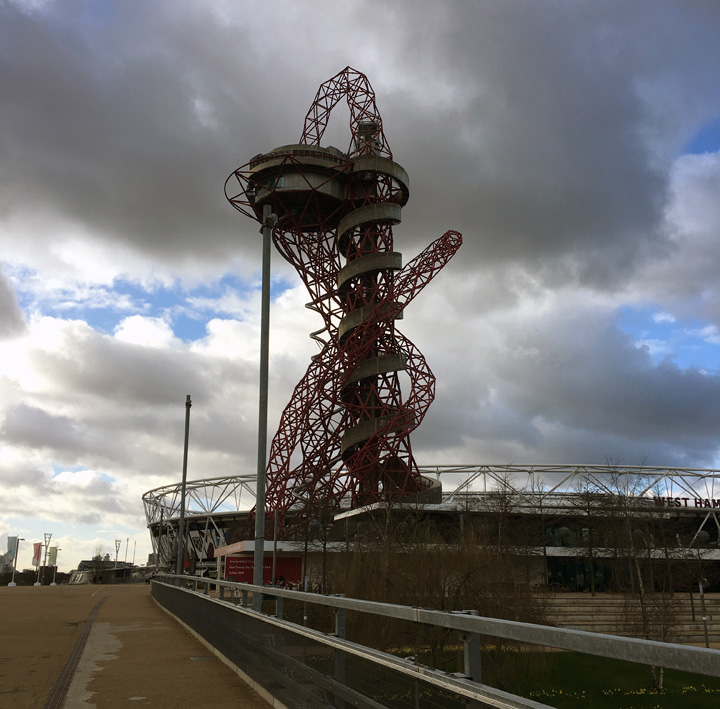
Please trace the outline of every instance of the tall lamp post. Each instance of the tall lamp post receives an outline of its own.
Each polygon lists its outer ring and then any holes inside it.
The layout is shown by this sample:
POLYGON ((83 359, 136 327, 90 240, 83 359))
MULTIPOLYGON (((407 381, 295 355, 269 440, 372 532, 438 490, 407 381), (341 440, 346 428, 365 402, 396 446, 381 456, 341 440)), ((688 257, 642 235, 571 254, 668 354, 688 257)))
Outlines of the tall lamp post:
POLYGON ((181 501, 180 516, 178 530, 178 545, 176 565, 176 574, 179 575, 183 573, 185 529, 185 510, 186 488, 187 469, 189 434, 190 410, 192 405, 190 393, 186 397, 186 410, 185 425, 184 448, 181 493, 181 501))
POLYGON ((19 549, 19 541, 23 541, 26 539, 17 537, 16 540, 16 544, 14 557, 13 562, 13 569, 11 582, 7 586, 14 587, 17 585, 14 580, 16 571, 18 551, 19 549))
MULTIPOLYGON (((257 463, 255 535, 254 545, 253 584, 262 587, 263 577, 265 530, 265 483, 267 447, 268 387, 269 351, 270 291, 271 238, 273 229, 278 220, 277 215, 273 214, 271 205, 265 204, 263 211, 263 219, 261 231, 263 238, 262 265, 261 316, 259 391, 258 438, 257 463)), ((262 607, 262 593, 253 593, 253 610, 260 611, 262 607)))

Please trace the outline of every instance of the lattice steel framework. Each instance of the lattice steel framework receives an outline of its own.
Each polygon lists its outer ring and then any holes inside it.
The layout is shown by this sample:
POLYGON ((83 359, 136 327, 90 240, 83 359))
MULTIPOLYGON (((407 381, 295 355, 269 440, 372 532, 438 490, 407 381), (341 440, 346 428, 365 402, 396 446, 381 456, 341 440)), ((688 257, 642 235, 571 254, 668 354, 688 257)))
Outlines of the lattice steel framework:
MULTIPOLYGON (((698 514, 698 524, 695 536, 689 540, 688 547, 692 546, 698 533, 709 526, 720 528, 720 470, 645 466, 599 465, 510 465, 476 464, 461 465, 421 466, 419 470, 424 479, 442 478, 445 490, 440 508, 459 511, 466 509, 463 496, 482 498, 485 493, 509 492, 514 498, 514 509, 537 514, 551 510, 578 511, 578 506, 572 497, 585 490, 593 490, 601 496, 626 495, 630 508, 640 511, 655 507, 655 497, 688 500, 687 505, 665 508, 668 515, 676 516, 676 510, 698 514), (693 501, 696 497, 709 503, 699 506, 693 501)), ((255 475, 227 476, 187 482, 186 515, 201 522, 202 529, 215 529, 221 537, 224 533, 215 518, 244 520, 255 503, 255 475)), ((148 528, 160 527, 166 546, 175 539, 180 512, 181 483, 151 489, 142 496, 148 528)), ((295 498, 293 512, 301 513, 303 503, 295 498)), ((154 551, 158 552, 158 541, 152 536, 154 551)))
MULTIPOLYGON (((222 542, 227 539, 222 524, 222 518, 237 518, 240 511, 246 511, 256 503, 255 475, 235 475, 187 481, 185 487, 186 542, 185 548, 191 552, 189 540, 200 529, 203 533, 199 536, 205 548, 212 539, 222 542)), ((160 566, 170 566, 177 553, 178 524, 181 513, 182 483, 177 483, 153 489, 143 494, 142 499, 154 554, 160 566)))
MULTIPOLYGON (((198 516, 249 509, 255 502, 255 475, 235 475, 187 481, 185 506, 187 516, 198 516)), ((156 488, 143 494, 142 499, 148 527, 163 520, 176 519, 180 516, 182 485, 178 483, 156 488)))
POLYGON ((284 411, 271 446, 267 472, 266 508, 284 521, 285 511, 300 500, 310 508, 338 507, 341 499, 349 497, 353 506, 420 492, 424 486, 411 450, 410 433, 420 424, 434 396, 435 379, 420 351, 394 327, 407 305, 447 263, 461 245, 461 234, 449 230, 403 268, 401 254, 394 250, 393 226, 400 222, 401 208, 409 200, 408 178, 404 169, 393 160, 371 86, 363 74, 348 67, 322 85, 306 117, 300 142, 260 154, 231 174, 225 185, 226 198, 242 213, 262 223, 263 207, 270 204, 277 219, 272 236, 276 248, 296 269, 311 295, 307 306, 321 316, 323 327, 310 335, 321 345, 284 411), (350 110, 351 141, 347 153, 320 145, 332 109, 344 98, 350 110))

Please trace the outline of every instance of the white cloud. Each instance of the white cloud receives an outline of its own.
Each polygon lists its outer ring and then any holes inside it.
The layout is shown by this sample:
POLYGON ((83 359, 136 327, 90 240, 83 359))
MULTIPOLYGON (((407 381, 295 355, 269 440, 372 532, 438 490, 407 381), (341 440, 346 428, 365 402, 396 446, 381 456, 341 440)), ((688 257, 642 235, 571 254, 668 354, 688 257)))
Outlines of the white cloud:
POLYGON ((652 318, 654 322, 658 324, 663 323, 672 323, 676 322, 676 318, 672 314, 664 312, 661 312, 653 314, 652 318))
POLYGON ((178 341, 174 336, 171 326, 162 319, 155 317, 145 317, 138 315, 133 315, 122 320, 115 329, 114 336, 118 341, 149 347, 163 348, 177 345, 178 341))
POLYGON ((720 328, 716 325, 709 325, 705 327, 689 333, 700 338, 709 344, 720 345, 720 328))

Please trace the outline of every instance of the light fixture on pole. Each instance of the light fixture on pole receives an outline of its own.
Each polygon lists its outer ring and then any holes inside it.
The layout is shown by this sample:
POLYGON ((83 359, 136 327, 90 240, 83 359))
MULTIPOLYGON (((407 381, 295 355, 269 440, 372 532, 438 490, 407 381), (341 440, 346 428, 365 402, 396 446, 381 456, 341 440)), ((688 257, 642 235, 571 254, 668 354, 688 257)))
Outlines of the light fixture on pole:
POLYGON ((7 586, 14 587, 17 585, 14 580, 16 571, 18 551, 19 549, 19 541, 23 541, 26 539, 17 537, 16 540, 15 552, 13 562, 13 569, 11 582, 7 586))
POLYGON ((50 558, 51 564, 54 568, 53 573, 53 579, 50 585, 55 586, 57 585, 56 581, 57 567, 57 553, 63 549, 55 547, 51 551, 50 558))

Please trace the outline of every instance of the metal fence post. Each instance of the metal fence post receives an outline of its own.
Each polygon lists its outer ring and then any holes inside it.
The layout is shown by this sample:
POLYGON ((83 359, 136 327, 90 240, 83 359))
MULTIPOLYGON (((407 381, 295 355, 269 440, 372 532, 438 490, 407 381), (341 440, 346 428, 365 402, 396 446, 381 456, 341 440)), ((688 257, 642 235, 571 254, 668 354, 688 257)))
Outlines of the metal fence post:
POLYGON ((705 647, 708 648, 710 647, 709 641, 708 630, 707 614, 705 602, 703 583, 704 579, 699 581, 699 592, 700 596, 702 617, 704 629, 705 647))
POLYGON ((346 612, 344 608, 337 608, 335 612, 335 635, 340 638, 345 638, 346 634, 346 612))
MULTIPOLYGON (((463 644, 464 666, 463 671, 465 676, 477 683, 482 683, 481 652, 481 640, 479 634, 462 632, 461 637, 463 644)), ((464 610, 462 611, 454 611, 453 613, 464 615, 480 616, 479 610, 464 610)))
POLYGON ((283 597, 279 596, 277 597, 276 598, 276 617, 279 619, 283 619, 283 597))
POLYGON ((242 589, 241 594, 241 605, 243 608, 247 608, 248 604, 248 592, 246 589, 242 589))
MULTIPOLYGON (((335 654, 335 679, 344 686, 346 682, 346 654, 343 650, 336 649, 335 654)), ((336 608, 335 613, 335 635, 339 638, 345 639, 346 635, 346 610, 343 608, 336 608)), ((344 699, 336 696, 336 705, 337 709, 344 709, 345 705, 344 699)))
POLYGON ((464 672, 467 677, 478 683, 482 683, 481 650, 481 645, 480 638, 477 634, 471 633, 462 635, 464 651, 464 672))

